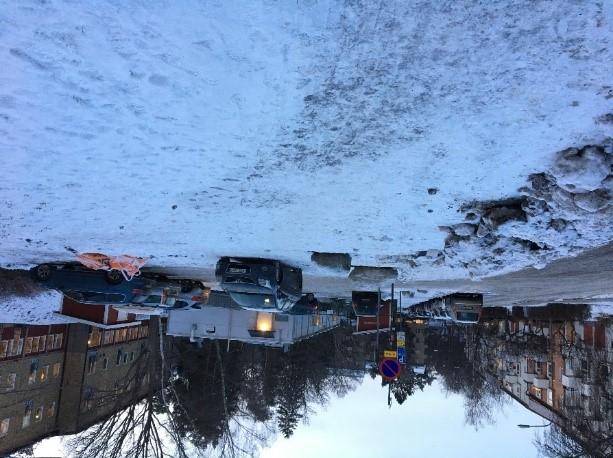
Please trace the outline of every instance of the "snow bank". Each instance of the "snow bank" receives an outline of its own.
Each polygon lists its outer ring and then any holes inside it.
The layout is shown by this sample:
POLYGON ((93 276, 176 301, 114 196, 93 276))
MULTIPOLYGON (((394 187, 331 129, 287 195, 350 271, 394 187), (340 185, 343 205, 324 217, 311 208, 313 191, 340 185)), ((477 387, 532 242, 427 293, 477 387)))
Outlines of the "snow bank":
POLYGON ((0 297, 0 322, 5 323, 32 324, 46 324, 67 323, 71 321, 55 315, 52 313, 60 310, 62 294, 54 290, 50 290, 27 296, 4 296, 0 297))

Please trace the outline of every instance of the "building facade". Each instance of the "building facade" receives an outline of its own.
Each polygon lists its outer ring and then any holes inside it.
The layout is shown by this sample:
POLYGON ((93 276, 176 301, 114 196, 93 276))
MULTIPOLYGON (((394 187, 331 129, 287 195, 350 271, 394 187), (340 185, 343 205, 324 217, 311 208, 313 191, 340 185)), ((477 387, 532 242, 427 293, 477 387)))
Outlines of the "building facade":
POLYGON ((119 401, 123 394, 137 392, 140 397, 150 388, 149 371, 137 368, 149 367, 154 343, 151 342, 151 325, 156 329, 157 323, 143 322, 136 326, 113 329, 103 329, 81 323, 37 326, 0 324, 0 455, 7 454, 51 435, 73 433, 81 430, 126 404, 119 401))

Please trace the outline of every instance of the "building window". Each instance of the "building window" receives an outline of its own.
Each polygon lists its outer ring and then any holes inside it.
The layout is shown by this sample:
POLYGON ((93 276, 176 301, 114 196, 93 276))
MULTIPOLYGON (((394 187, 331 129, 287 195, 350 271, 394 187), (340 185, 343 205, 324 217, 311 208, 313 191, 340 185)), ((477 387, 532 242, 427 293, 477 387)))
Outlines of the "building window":
POLYGON ((40 422, 42 420, 44 411, 43 406, 40 406, 36 408, 34 415, 34 419, 36 422, 40 422))
POLYGON ((40 337, 37 336, 32 338, 32 353, 36 353, 39 352, 40 337))
POLYGON ((87 368, 87 373, 89 374, 93 374, 95 373, 96 365, 96 361, 97 357, 95 353, 93 354, 88 355, 87 368))
POLYGON ((55 409, 56 405, 55 401, 50 404, 48 409, 47 414, 50 417, 54 417, 55 415, 55 409))
POLYGON ((13 356, 21 355, 23 351, 24 340, 25 339, 22 338, 14 340, 14 343, 13 356))
POLYGON ((92 327, 89 334, 88 341, 88 345, 90 348, 99 346, 100 344, 101 338, 101 334, 100 329, 96 327, 92 327))
POLYGON ((22 421, 22 428, 26 428, 30 426, 33 404, 33 400, 29 400, 24 403, 24 413, 22 421))
POLYGON ((121 362, 122 354, 122 350, 118 348, 116 360, 116 365, 119 365, 121 362))
POLYGON ((5 358, 7 357, 8 347, 8 340, 3 340, 1 341, 0 342, 0 358, 5 358))
POLYGON ((39 349, 40 352, 44 352, 46 349, 47 336, 40 336, 39 349))
POLYGON ((28 379, 28 384, 33 384, 36 382, 38 370, 38 360, 34 359, 31 363, 29 376, 28 379))
POLYGON ((535 362, 535 366, 536 374, 538 375, 542 375, 543 373, 542 367, 543 363, 541 362, 535 362))
POLYGON ((582 359, 581 362, 581 368, 582 374, 584 377, 589 375, 589 364, 587 360, 586 359, 582 359))
POLYGON ((48 377, 49 373, 49 365, 46 365, 42 367, 40 373, 40 381, 41 383, 46 381, 48 377))
POLYGON ((7 435, 9 431, 10 423, 10 418, 4 418, 0 423, 0 437, 3 437, 7 435))
POLYGON ((53 368, 52 373, 54 378, 59 377, 61 372, 61 363, 55 363, 53 366, 53 368))
POLYGON ((128 353, 124 353, 123 356, 123 362, 125 365, 128 361, 129 354, 128 353))
POLYGON ((63 334, 57 334, 55 335, 54 344, 54 349, 60 349, 62 348, 63 340, 63 334))
POLYGON ((134 351, 130 352, 130 360, 131 362, 134 361, 134 351))
POLYGON ((83 395, 84 400, 82 406, 82 411, 88 411, 92 409, 93 403, 93 397, 94 391, 92 387, 87 386, 84 390, 83 395))
POLYGON ((0 375, 0 390, 5 392, 13 390, 15 388, 16 378, 16 373, 8 373, 10 374, 4 376, 0 375))
POLYGON ((106 345, 111 344, 113 343, 114 331, 112 330, 106 330, 105 332, 104 330, 103 343, 106 345))
POLYGON ((24 353, 27 354, 31 353, 32 351, 32 342, 33 338, 32 337, 28 337, 25 341, 25 346, 24 353))
POLYGON ((610 371, 609 367, 606 363, 602 363, 600 366, 600 374, 601 379, 606 380, 609 376, 610 371))
POLYGON ((9 340, 7 354, 8 357, 21 355, 23 350, 23 338, 20 338, 22 333, 22 328, 15 328, 14 331, 12 340, 9 340))

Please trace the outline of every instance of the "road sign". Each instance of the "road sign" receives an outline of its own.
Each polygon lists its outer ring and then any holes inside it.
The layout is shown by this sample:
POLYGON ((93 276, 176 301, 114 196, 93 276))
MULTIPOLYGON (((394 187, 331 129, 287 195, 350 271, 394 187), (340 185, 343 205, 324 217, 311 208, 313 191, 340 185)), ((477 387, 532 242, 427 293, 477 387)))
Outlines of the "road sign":
POLYGON ((400 364, 405 364, 406 362, 406 349, 403 347, 399 347, 397 350, 398 360, 400 364))
POLYGON ((384 358, 396 358, 397 356, 397 352, 392 350, 385 350, 384 353, 384 358))
POLYGON ((379 371, 382 377, 386 380, 393 380, 395 379, 400 375, 401 367, 397 359, 390 358, 384 358, 379 365, 379 371))

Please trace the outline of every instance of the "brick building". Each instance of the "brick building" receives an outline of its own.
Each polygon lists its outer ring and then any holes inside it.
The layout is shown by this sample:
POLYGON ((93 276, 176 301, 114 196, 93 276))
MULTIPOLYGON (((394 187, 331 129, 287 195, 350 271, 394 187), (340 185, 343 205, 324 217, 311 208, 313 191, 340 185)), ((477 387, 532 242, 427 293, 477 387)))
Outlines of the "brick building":
POLYGON ((144 321, 131 326, 114 329, 103 329, 81 323, 38 326, 0 324, 0 451, 0 455, 10 453, 52 435, 73 433, 84 429, 118 409, 126 406, 135 396, 142 396, 149 390, 150 382, 148 371, 138 372, 139 368, 150 366, 152 351, 156 348, 151 336, 157 336, 157 323, 144 321))
MULTIPOLYGON (((598 444, 609 434, 613 426, 613 378, 611 372, 613 361, 613 322, 609 319, 578 318, 574 316, 562 316, 558 313, 546 315, 549 309, 540 306, 537 311, 527 310, 521 313, 514 309, 512 316, 488 320, 484 325, 489 330, 480 344, 466 347, 469 359, 477 363, 480 372, 496 381, 505 391, 531 410, 559 426, 581 444, 598 444)), ((572 313, 571 306, 567 306, 572 313)))
POLYGON ((61 383, 63 373, 66 325, 24 326, 1 324, 0 330, 0 454, 46 437, 55 430, 61 383))

